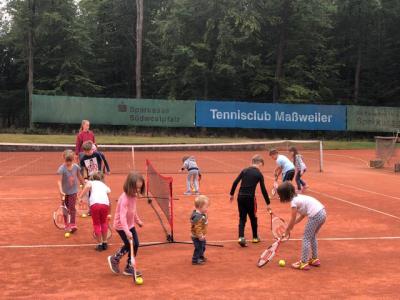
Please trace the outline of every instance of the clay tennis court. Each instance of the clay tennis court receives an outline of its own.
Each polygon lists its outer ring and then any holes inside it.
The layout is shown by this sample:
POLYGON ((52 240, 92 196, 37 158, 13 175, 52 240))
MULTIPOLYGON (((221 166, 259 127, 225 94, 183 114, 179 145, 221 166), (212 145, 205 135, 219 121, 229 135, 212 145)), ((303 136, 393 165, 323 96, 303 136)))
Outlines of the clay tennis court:
MULTIPOLYGON (((224 244, 223 248, 208 247, 206 254, 209 260, 205 266, 191 266, 192 245, 175 244, 140 248, 137 261, 145 281, 143 286, 134 286, 130 277, 111 274, 105 257, 112 254, 121 243, 114 233, 110 249, 100 253, 94 252, 94 241, 91 235, 91 219, 78 218, 79 229, 70 239, 65 239, 62 232, 53 225, 52 213, 59 204, 55 175, 26 176, 18 174, 34 165, 45 164, 52 173, 62 161, 60 155, 41 153, 12 153, 0 159, 0 203, 1 221, 0 254, 2 262, 0 273, 1 299, 13 299, 27 297, 41 299, 128 299, 258 299, 290 298, 300 294, 302 298, 352 298, 356 299, 397 298, 400 279, 400 213, 399 178, 393 171, 369 169, 368 162, 374 155, 372 150, 324 151, 324 173, 313 168, 304 176, 310 187, 308 194, 316 197, 327 207, 328 219, 319 236, 319 253, 323 266, 306 271, 278 267, 278 259, 285 259, 288 264, 299 259, 304 221, 295 227, 290 240, 282 245, 272 263, 260 269, 255 266, 259 255, 272 241, 266 207, 263 198, 258 194, 258 213, 261 243, 241 249, 237 243, 238 214, 236 204, 230 204, 228 195, 232 182, 240 170, 248 165, 251 157, 258 152, 204 152, 194 153, 204 174, 201 184, 201 191, 210 197, 208 242, 224 244)), ((186 174, 179 174, 182 152, 150 153, 136 154, 137 169, 144 172, 144 157, 149 158, 161 172, 174 178, 175 213, 175 240, 186 241, 190 239, 189 217, 193 206, 193 197, 183 196, 186 174)), ((155 214, 144 198, 139 204, 139 214, 146 225, 138 233, 142 243, 165 241, 165 235, 155 214)), ((120 194, 125 176, 121 174, 113 174, 105 180, 111 188, 113 204, 120 194)), ((273 161, 263 152, 267 164, 263 170, 268 189, 272 186, 273 161)), ((275 198, 270 205, 276 213, 287 220, 290 212, 289 206, 280 204, 275 198)), ((314 154, 305 152, 305 160, 311 163, 315 158, 314 154)), ((246 227, 246 237, 251 238, 249 221, 246 227)))

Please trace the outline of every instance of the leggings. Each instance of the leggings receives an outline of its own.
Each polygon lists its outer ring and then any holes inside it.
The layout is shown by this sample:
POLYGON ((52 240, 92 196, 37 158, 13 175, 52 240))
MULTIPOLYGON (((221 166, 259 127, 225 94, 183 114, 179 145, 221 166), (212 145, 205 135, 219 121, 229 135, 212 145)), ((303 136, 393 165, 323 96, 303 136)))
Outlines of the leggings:
POLYGON ((96 203, 97 204, 93 204, 90 208, 92 219, 94 231, 96 236, 99 237, 102 235, 103 237, 107 235, 108 229, 108 225, 107 218, 109 211, 109 206, 104 204, 100 204, 96 203))
POLYGON ((304 263, 308 262, 310 251, 313 259, 318 258, 318 246, 316 237, 320 229, 325 222, 327 217, 325 209, 322 209, 314 216, 308 219, 308 221, 305 227, 304 235, 302 243, 302 252, 301 261, 304 263))
MULTIPOLYGON (((117 232, 122 240, 124 244, 114 255, 115 258, 119 261, 126 254, 128 254, 127 266, 131 266, 130 249, 130 245, 129 240, 125 233, 125 231, 121 230, 117 230, 117 232)), ((134 256, 136 257, 138 251, 139 245, 139 241, 137 233, 135 229, 135 227, 134 227, 130 229, 131 234, 132 233, 134 245, 134 256)))
POLYGON ((282 179, 282 182, 288 181, 292 181, 294 177, 295 173, 295 172, 294 168, 293 170, 290 170, 285 173, 282 179))
POLYGON ((68 228, 76 228, 76 210, 75 206, 77 198, 77 194, 73 194, 69 195, 66 195, 65 198, 65 205, 67 208, 69 212, 70 216, 70 223, 68 224, 67 225, 68 228))
MULTIPOLYGON (((302 175, 300 171, 296 173, 296 178, 295 178, 298 190, 301 190, 303 186, 306 186, 306 182, 305 182, 301 179, 302 175)), ((305 170, 304 169, 303 174, 307 171, 305 170)))
POLYGON ((247 221, 247 216, 249 216, 251 224, 252 230, 253 238, 257 238, 258 236, 258 223, 256 214, 257 210, 257 205, 256 200, 254 196, 241 196, 239 195, 238 199, 239 221, 239 237, 244 237, 245 226, 247 221))

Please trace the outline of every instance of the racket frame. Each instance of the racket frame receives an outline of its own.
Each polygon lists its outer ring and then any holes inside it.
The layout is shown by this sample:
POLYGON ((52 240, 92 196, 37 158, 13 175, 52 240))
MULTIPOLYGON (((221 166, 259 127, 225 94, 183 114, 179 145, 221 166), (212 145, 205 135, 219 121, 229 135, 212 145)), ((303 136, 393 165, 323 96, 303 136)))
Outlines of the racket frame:
POLYGON ((134 254, 133 240, 131 239, 129 240, 130 246, 130 252, 131 264, 133 268, 133 283, 136 284, 138 276, 136 270, 136 262, 134 254))
POLYGON ((258 267, 260 268, 266 265, 273 259, 277 252, 281 242, 283 241, 281 240, 283 239, 279 238, 272 244, 261 254, 257 264, 258 267), (271 253, 268 258, 267 260, 263 259, 269 251, 271 251, 271 253))

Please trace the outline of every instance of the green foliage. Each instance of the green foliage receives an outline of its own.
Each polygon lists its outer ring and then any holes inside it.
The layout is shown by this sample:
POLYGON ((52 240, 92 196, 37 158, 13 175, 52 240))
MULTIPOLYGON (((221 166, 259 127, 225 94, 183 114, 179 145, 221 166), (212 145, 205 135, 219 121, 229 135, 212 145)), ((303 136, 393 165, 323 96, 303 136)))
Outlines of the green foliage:
MULTIPOLYGON (((274 86, 279 88, 279 102, 364 104, 373 105, 398 105, 400 92, 400 2, 394 0, 230 0, 146 0, 144 14, 143 79, 143 98, 195 99, 243 99, 262 102, 272 102, 274 86), (278 55, 282 58, 281 73, 277 72, 278 55), (359 81, 358 93, 355 93, 357 77, 359 81)), ((34 34, 34 88, 36 93, 85 96, 130 97, 135 96, 136 14, 135 0, 7 0, 7 10, 10 20, 3 19, 0 24, 0 111, 4 126, 23 125, 26 120, 27 44, 27 33, 31 27, 34 34), (29 10, 29 1, 35 2, 35 11, 29 10)))

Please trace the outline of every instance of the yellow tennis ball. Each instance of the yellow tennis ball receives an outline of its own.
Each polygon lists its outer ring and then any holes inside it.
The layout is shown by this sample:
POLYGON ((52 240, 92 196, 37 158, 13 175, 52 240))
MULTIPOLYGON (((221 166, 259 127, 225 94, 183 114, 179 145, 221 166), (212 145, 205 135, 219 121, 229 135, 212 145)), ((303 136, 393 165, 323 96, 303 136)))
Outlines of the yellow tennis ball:
POLYGON ((70 237, 70 233, 68 232, 67 231, 64 235, 65 238, 69 238, 70 237))
POLYGON ((136 282, 137 285, 142 285, 143 283, 143 278, 141 277, 137 277, 135 282, 136 282))
POLYGON ((81 216, 82 218, 86 218, 87 216, 87 214, 82 214, 81 216))
POLYGON ((279 260, 279 265, 280 267, 284 267, 286 263, 285 264, 285 260, 279 260))

